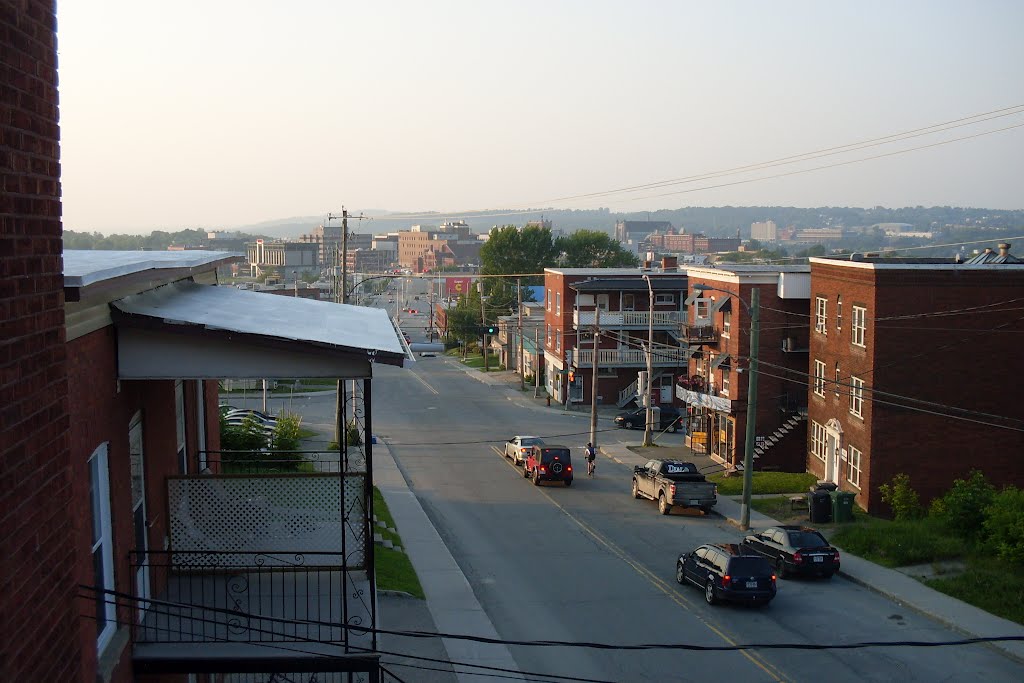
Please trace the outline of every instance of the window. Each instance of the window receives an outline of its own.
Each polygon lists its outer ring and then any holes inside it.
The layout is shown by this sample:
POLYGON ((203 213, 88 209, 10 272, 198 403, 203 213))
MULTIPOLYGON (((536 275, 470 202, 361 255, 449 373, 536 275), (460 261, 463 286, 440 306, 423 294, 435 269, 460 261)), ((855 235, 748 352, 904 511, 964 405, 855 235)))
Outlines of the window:
POLYGON ((100 653, 110 641, 116 629, 116 615, 113 600, 108 600, 108 594, 99 591, 111 591, 115 589, 109 489, 107 444, 103 443, 92 455, 89 461, 90 495, 92 518, 92 560, 94 585, 97 591, 95 597, 95 614, 97 626, 97 649, 100 653))
POLYGON ((840 386, 841 382, 840 375, 840 366, 838 360, 835 364, 835 381, 834 390, 837 398, 840 394, 840 386))
POLYGON ((547 291, 546 310, 550 312, 552 309, 552 301, 553 297, 552 290, 548 289, 547 291))
POLYGON ((695 311, 695 316, 698 321, 702 320, 706 321, 709 317, 709 313, 711 301, 710 299, 698 299, 694 301, 695 311))
POLYGON ((815 360, 814 370, 813 387, 814 394, 819 396, 824 397, 825 393, 825 363, 819 360, 815 360))
POLYGON ((812 422, 812 431, 811 450, 812 454, 823 462, 826 460, 827 446, 827 434, 824 426, 817 422, 812 422))
POLYGON ((731 310, 726 310, 728 311, 723 312, 723 326, 721 336, 725 337, 729 337, 731 332, 731 319, 732 315, 731 310))
POLYGON ((863 402, 864 380, 855 377, 851 377, 850 412, 852 414, 858 417, 862 417, 863 402))
POLYGON ((555 301, 556 315, 559 316, 561 315, 561 301, 562 297, 561 292, 557 292, 555 296, 555 301))
POLYGON ((816 332, 823 334, 827 334, 826 326, 827 322, 827 298, 818 296, 820 297, 816 297, 816 323, 815 328, 816 332))
POLYGON ((862 452, 858 449, 850 446, 848 456, 848 472, 847 476, 848 482, 859 489, 860 485, 861 466, 862 452))
POLYGON ((722 366, 722 387, 721 392, 722 396, 728 397, 730 393, 730 389, 731 371, 729 367, 722 366))
POLYGON ((841 330, 842 326, 843 309, 842 308, 842 296, 839 294, 837 294, 836 301, 836 326, 837 330, 841 330))
POLYGON ((562 348, 562 330, 556 330, 555 335, 555 340, 556 352, 561 352, 562 348))
POLYGON ((852 344, 861 347, 865 347, 866 317, 866 308, 859 306, 853 306, 852 337, 852 344))
POLYGON ((655 296, 655 304, 675 304, 675 295, 671 293, 657 293, 655 296))
POLYGON ((635 297, 632 293, 628 293, 623 295, 622 303, 622 307, 624 311, 635 311, 635 297))

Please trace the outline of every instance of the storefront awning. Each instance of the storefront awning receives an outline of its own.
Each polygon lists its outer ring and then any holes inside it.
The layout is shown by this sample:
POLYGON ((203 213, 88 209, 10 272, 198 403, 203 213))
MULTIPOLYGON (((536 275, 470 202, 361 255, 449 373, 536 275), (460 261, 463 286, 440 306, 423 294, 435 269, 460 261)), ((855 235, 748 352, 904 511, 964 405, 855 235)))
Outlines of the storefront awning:
POLYGON ((692 406, 708 408, 716 412, 731 413, 731 401, 726 398, 715 396, 705 393, 692 391, 678 386, 676 388, 676 397, 685 403, 692 406))
POLYGON ((731 356, 728 354, 717 354, 711 364, 711 369, 713 370, 718 368, 724 365, 729 368, 731 361, 731 356))
POLYGON ((373 362, 401 366, 410 358, 385 310, 339 304, 180 281, 110 302, 117 335, 119 379, 320 378, 357 379, 371 377, 373 362))

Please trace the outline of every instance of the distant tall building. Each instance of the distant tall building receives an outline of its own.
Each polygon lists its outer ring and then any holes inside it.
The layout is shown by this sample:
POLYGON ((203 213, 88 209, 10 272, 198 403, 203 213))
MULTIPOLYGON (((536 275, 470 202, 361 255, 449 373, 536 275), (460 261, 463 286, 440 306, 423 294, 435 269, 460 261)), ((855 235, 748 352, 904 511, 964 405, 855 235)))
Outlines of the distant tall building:
POLYGON ((551 230, 552 228, 552 221, 549 219, 541 219, 539 220, 534 220, 527 222, 525 227, 534 227, 551 230))
POLYGON ((668 232, 674 229, 670 221, 631 221, 621 220, 616 223, 615 228, 615 238, 621 242, 626 243, 632 241, 641 241, 647 238, 651 233, 658 232, 668 232))
POLYGON ((769 220, 762 222, 755 222, 751 224, 751 238, 760 241, 776 241, 778 238, 778 232, 776 222, 769 220))

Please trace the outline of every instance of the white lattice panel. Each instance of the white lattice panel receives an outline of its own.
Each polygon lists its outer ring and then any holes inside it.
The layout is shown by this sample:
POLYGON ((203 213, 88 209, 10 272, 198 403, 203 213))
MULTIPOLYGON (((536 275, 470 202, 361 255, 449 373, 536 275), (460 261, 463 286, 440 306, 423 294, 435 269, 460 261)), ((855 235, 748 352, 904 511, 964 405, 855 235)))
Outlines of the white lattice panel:
MULTIPOLYGON (((167 479, 170 516, 170 541, 175 564, 191 564, 188 553, 203 553, 193 560, 206 566, 245 567, 254 563, 253 553, 259 553, 259 564, 276 555, 284 558, 299 553, 305 554, 305 564, 359 567, 365 564, 366 512, 362 502, 363 476, 314 475, 297 477, 265 476, 237 477, 200 476, 167 479), (343 562, 343 548, 349 561, 343 562), (343 528, 347 535, 342 543, 343 528)), ((282 567, 290 563, 282 559, 282 567)))

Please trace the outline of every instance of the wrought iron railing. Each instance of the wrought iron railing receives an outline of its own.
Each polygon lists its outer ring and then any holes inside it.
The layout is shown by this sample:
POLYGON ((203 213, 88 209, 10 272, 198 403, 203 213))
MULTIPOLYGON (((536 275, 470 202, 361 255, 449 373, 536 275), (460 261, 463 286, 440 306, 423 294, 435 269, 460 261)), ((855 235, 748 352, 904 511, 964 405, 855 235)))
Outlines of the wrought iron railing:
POLYGON ((681 335, 683 339, 690 343, 713 343, 718 341, 720 337, 720 330, 712 325, 706 324, 701 324, 697 325, 681 325, 681 335))
POLYGON ((135 595, 134 639, 136 643, 293 642, 346 644, 350 638, 349 628, 370 624, 371 606, 364 581, 343 570, 344 560, 339 553, 281 552, 234 552, 226 554, 216 552, 138 551, 130 553, 132 576, 146 576, 145 584, 150 587, 147 595, 135 595))
MULTIPOLYGON (((270 450, 252 451, 230 450, 209 450, 201 452, 200 457, 212 474, 276 474, 341 473, 345 455, 336 450, 298 450, 290 451, 270 450)), ((365 460, 357 450, 349 447, 350 455, 357 456, 350 459, 346 471, 351 472, 365 472, 365 460)))

